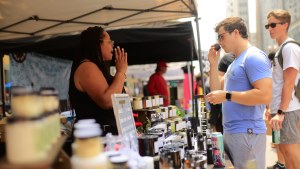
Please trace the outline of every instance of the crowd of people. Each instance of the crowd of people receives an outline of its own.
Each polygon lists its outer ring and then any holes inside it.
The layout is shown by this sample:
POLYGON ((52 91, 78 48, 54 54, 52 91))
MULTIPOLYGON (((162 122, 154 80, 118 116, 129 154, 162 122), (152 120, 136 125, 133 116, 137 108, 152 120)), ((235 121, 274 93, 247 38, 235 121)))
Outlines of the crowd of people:
MULTIPOLYGON (((223 132, 223 136, 225 148, 236 169, 243 169, 250 162, 254 163, 257 169, 266 169, 266 127, 263 115, 268 106, 267 113, 270 126, 275 130, 280 130, 280 143, 278 147, 278 162, 270 168, 280 168, 297 169, 300 159, 300 139, 299 132, 300 110, 300 103, 295 94, 294 86, 298 82, 300 65, 300 47, 296 44, 287 42, 294 40, 287 34, 291 21, 291 17, 288 11, 282 10, 273 10, 267 16, 268 23, 264 26, 270 32, 270 37, 276 41, 279 47, 271 62, 265 52, 252 45, 249 40, 246 24, 241 17, 229 17, 217 24, 215 31, 218 35, 218 42, 223 50, 228 54, 220 61, 220 52, 215 45, 211 46, 208 56, 208 60, 210 64, 209 81, 210 92, 205 97, 206 101, 212 104, 211 122, 214 130, 223 132), (282 49, 283 67, 279 63, 277 55, 282 49)), ((126 78, 127 64, 127 53, 119 47, 114 48, 114 43, 107 32, 102 27, 91 27, 81 32, 80 43, 80 52, 74 60, 72 65, 69 88, 69 97, 72 108, 76 111, 76 120, 94 118, 102 127, 104 136, 107 132, 118 134, 116 123, 112 107, 111 94, 118 93, 124 93, 124 85, 126 78), (116 69, 116 74, 111 76, 108 67, 111 60, 115 61, 116 69)), ((158 62, 155 73, 149 78, 148 91, 150 95, 164 95, 164 105, 169 105, 167 84, 163 76, 167 69, 167 62, 158 62)))
POLYGON ((269 123, 273 130, 280 130, 280 142, 278 145, 278 162, 273 166, 268 167, 268 169, 297 169, 300 159, 299 151, 300 147, 299 125, 300 119, 300 103, 295 94, 295 87, 298 84, 300 64, 300 47, 294 43, 288 43, 294 40, 288 36, 288 31, 291 21, 291 17, 288 11, 282 10, 273 10, 267 14, 268 23, 264 26, 270 32, 270 37, 277 42, 279 48, 274 56, 270 55, 271 62, 265 53, 252 45, 248 39, 247 30, 244 21, 238 17, 233 17, 227 18, 219 23, 215 29, 218 34, 218 41, 225 52, 232 52, 235 58, 222 79, 218 78, 218 70, 217 68, 220 52, 216 50, 214 44, 210 49, 208 57, 210 64, 210 87, 212 92, 206 96, 207 101, 213 104, 217 104, 222 103, 223 122, 224 132, 223 136, 225 148, 228 154, 231 158, 235 168, 242 169, 246 167, 249 162, 254 163, 257 169, 265 169, 266 137, 266 127, 263 121, 263 115, 265 110, 269 123))

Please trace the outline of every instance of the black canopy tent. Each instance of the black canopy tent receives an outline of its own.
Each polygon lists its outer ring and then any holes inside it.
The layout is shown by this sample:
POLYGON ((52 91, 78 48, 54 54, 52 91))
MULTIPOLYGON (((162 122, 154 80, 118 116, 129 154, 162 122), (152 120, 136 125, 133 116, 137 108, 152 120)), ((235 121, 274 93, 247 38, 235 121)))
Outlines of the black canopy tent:
MULTIPOLYGON (((57 47, 56 53, 66 53, 66 49, 56 43, 64 38, 69 39, 64 45, 69 46, 75 45, 78 37, 74 36, 63 37, 67 33, 73 33, 81 31, 90 25, 99 25, 108 28, 117 28, 125 26, 138 27, 143 23, 148 23, 156 21, 163 21, 189 17, 195 17, 197 29, 198 50, 197 54, 200 66, 200 72, 203 72, 202 67, 197 6, 197 0, 167 0, 163 1, 153 0, 92 0, 88 1, 76 0, 68 0, 64 1, 58 0, 45 1, 27 0, 4 0, 0 5, 1 12, 0 15, 0 53, 3 57, 5 53, 29 51, 30 47, 40 50, 44 48, 43 44, 47 42, 53 48, 57 47), (54 35, 58 37, 42 41, 39 40, 54 35), (18 45, 7 44, 11 39, 18 45), (37 41, 32 44, 32 38, 37 41)), ((142 61, 148 61, 149 64, 157 61, 153 58, 158 54, 153 54, 154 50, 162 49, 159 53, 167 58, 159 58, 171 62, 170 58, 178 58, 178 53, 182 52, 186 53, 187 60, 191 56, 195 56, 192 48, 183 48, 188 44, 193 44, 193 37, 186 38, 188 39, 172 40, 165 40, 163 44, 153 41, 145 42, 152 51, 147 52, 140 46, 140 42, 126 44, 120 40, 118 43, 121 47, 125 47, 128 52, 136 51, 140 51, 138 57, 131 56, 134 60, 129 60, 129 64, 141 64, 142 61), (176 43, 181 47, 172 48, 173 54, 164 53, 166 48, 170 48, 172 43, 176 43)), ((49 52, 48 55, 60 57, 54 53, 56 52, 44 50, 43 52, 49 52)), ((2 89, 2 95, 3 109, 5 105, 4 98, 4 92, 2 89)), ((62 56, 70 59, 71 54, 62 56)), ((4 84, 3 76, 1 76, 2 85, 4 84)), ((112 38, 115 38, 112 32, 112 38)), ((3 65, 2 60, 1 58, 1 65, 3 65)), ((76 48, 72 51, 76 52, 76 48)))

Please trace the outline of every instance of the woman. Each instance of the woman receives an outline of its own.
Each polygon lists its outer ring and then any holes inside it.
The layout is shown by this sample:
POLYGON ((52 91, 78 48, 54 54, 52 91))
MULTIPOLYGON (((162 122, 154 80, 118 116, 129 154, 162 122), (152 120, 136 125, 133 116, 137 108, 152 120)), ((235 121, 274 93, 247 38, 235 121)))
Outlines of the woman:
POLYGON ((81 33, 80 42, 80 54, 74 59, 71 70, 69 88, 69 97, 72 109, 75 109, 76 115, 76 121, 83 119, 88 119, 92 118, 97 120, 95 121, 100 124, 102 129, 104 130, 103 135, 110 131, 113 134, 118 134, 116 123, 112 106, 111 95, 115 93, 122 93, 124 84, 126 78, 127 64, 127 53, 118 47, 113 50, 114 44, 109 35, 102 27, 90 27, 81 33), (114 51, 115 57, 116 73, 114 77, 110 75, 108 62, 112 60, 113 53, 114 51))

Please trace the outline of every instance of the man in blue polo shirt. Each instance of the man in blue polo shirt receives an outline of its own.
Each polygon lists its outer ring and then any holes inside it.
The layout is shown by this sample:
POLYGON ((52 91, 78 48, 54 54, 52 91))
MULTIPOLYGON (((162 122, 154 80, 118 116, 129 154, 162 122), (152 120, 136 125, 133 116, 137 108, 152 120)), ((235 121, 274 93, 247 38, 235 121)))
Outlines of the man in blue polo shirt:
POLYGON ((210 64, 210 87, 212 92, 206 96, 207 101, 213 104, 223 103, 222 104, 224 134, 223 138, 225 148, 227 149, 236 169, 243 169, 248 162, 254 163, 257 169, 265 169, 266 135, 266 128, 263 116, 265 105, 270 103, 272 96, 272 81, 271 64, 265 53, 250 44, 245 23, 240 17, 231 17, 225 19, 216 26, 215 30, 218 35, 218 42, 226 53, 230 52, 234 54, 235 59, 230 66, 222 79, 218 79, 218 63, 220 52, 215 50, 214 46, 211 47, 208 56, 210 64))

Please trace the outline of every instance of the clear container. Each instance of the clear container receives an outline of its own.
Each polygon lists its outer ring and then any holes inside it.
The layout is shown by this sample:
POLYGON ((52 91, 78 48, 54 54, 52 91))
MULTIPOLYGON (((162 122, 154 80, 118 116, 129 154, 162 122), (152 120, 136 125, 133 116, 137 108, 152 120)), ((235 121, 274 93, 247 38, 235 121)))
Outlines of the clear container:
POLYGON ((37 117, 41 115, 43 113, 41 105, 39 93, 32 91, 32 89, 28 87, 14 86, 11 90, 11 109, 13 114, 18 117, 23 117, 28 118, 37 117))
POLYGON ((100 136, 102 133, 99 124, 95 123, 91 124, 77 123, 75 124, 75 128, 74 135, 76 139, 72 146, 74 154, 79 157, 83 158, 87 158, 95 156, 101 153, 102 153, 103 149, 102 140, 101 142, 100 136))
POLYGON ((127 162, 128 162, 128 158, 126 156, 122 155, 118 156, 115 156, 110 158, 110 162, 112 163, 112 167, 114 167, 111 169, 130 169, 127 162))

